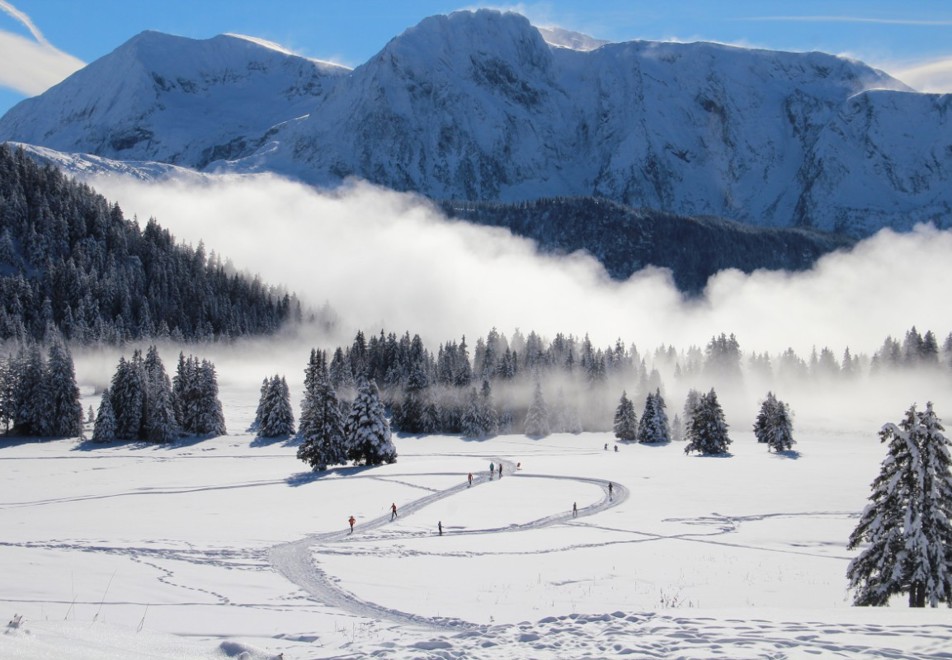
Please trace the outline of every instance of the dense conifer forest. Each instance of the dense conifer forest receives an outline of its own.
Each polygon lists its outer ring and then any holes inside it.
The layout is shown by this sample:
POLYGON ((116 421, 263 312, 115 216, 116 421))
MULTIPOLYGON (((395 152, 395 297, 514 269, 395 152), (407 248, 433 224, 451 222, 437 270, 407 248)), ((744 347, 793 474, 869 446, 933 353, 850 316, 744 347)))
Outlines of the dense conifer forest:
POLYGON ((0 339, 43 340, 55 329, 68 341, 116 343, 143 338, 170 338, 180 340, 205 340, 271 333, 302 314, 295 297, 227 268, 218 257, 208 255, 202 243, 195 247, 177 244, 173 236, 151 218, 142 229, 135 220, 126 220, 118 204, 110 204, 88 186, 71 180, 54 167, 38 165, 21 150, 0 144, 0 339))

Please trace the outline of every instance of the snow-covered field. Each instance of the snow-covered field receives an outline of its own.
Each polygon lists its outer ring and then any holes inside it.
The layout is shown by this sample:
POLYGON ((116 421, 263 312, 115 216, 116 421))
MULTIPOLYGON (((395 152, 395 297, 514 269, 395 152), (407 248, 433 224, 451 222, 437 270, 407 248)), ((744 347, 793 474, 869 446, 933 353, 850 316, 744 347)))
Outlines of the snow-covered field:
MULTIPOLYGON (((770 455, 745 426, 734 424, 731 458, 685 457, 682 445, 613 447, 610 434, 555 435, 539 440, 513 435, 473 442, 454 437, 398 437, 399 462, 378 468, 341 468, 316 476, 294 457, 297 448, 281 441, 266 445, 243 433, 254 413, 253 391, 222 392, 231 436, 164 446, 125 444, 97 447, 74 440, 0 442, 0 620, 0 658, 246 658, 401 657, 479 658, 672 657, 707 658, 885 657, 898 658, 952 657, 952 620, 947 609, 853 608, 846 590, 847 540, 885 454, 874 425, 864 431, 798 426, 796 454, 770 455), (488 479, 489 462, 504 466, 503 478, 488 479), (352 535, 346 525, 351 514, 358 520, 352 535), (400 514, 390 521, 392 502, 400 514)), ((882 422, 897 420, 908 402, 882 413, 882 422)))

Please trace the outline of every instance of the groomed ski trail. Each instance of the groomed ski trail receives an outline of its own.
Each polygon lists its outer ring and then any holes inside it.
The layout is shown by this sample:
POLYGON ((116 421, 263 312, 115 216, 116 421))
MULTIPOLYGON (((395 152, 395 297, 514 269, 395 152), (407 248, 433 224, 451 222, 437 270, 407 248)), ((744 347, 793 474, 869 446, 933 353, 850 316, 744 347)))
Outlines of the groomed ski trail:
MULTIPOLYGON (((487 626, 455 618, 422 616, 382 606, 362 599, 343 589, 313 561, 313 549, 317 546, 338 543, 359 534, 387 525, 391 519, 389 513, 355 527, 353 534, 346 530, 311 535, 298 540, 273 546, 269 552, 269 561, 275 570, 307 593, 315 600, 329 606, 361 616, 442 631, 457 632, 473 630, 485 630, 487 626)), ((493 461, 504 467, 506 478, 559 479, 594 484, 603 489, 603 498, 592 504, 578 509, 578 518, 592 515, 622 503, 629 497, 628 488, 614 482, 611 497, 609 495, 608 481, 591 478, 520 473, 511 461, 497 458, 493 461)), ((527 531, 546 527, 574 519, 570 510, 525 523, 508 525, 503 527, 454 532, 454 535, 527 531)), ((418 512, 431 504, 468 489, 468 482, 464 479, 461 483, 448 489, 435 492, 403 505, 399 512, 402 517, 418 512)), ((474 473, 473 488, 491 481, 488 472, 474 473)))

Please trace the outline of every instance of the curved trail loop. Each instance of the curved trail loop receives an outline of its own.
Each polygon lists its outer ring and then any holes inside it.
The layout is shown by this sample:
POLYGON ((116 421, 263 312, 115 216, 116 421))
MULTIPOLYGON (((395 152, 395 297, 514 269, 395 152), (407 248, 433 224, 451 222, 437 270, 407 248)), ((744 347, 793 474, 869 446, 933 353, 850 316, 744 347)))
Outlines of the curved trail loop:
MULTIPOLYGON (((454 618, 426 617, 389 608, 363 600, 343 589, 314 562, 312 553, 313 547, 338 543, 357 535, 389 524, 391 517, 387 514, 355 527, 353 535, 347 530, 310 535, 298 540, 273 546, 269 552, 269 560, 274 569, 321 603, 358 615, 443 631, 483 630, 486 626, 454 618)), ((623 502, 630 496, 627 488, 615 482, 609 498, 608 482, 589 478, 546 475, 525 475, 518 472, 514 463, 497 458, 496 462, 502 466, 508 478, 557 479, 594 484, 603 489, 603 498, 588 506, 579 508, 577 518, 593 515, 623 502)), ((572 511, 565 511, 525 523, 495 528, 456 531, 453 535, 511 532, 539 529, 572 520, 572 511)), ((435 492, 403 505, 400 509, 401 516, 418 512, 433 503, 469 489, 466 480, 448 489, 435 492)), ((486 472, 474 473, 473 488, 491 481, 486 472)))

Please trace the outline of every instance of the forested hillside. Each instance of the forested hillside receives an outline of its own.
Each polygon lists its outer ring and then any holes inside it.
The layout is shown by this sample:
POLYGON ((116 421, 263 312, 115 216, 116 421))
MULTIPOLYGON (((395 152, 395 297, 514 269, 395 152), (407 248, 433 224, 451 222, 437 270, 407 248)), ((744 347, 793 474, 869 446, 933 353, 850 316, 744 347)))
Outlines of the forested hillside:
POLYGON ((202 243, 195 247, 175 243, 174 237, 151 218, 142 230, 137 222, 125 219, 119 206, 108 202, 88 186, 71 180, 55 168, 39 166, 23 152, 0 144, 0 339, 44 339, 53 327, 72 341, 114 343, 132 339, 168 336, 179 339, 215 339, 274 332, 286 322, 300 316, 300 304, 293 296, 226 268, 218 258, 209 258, 202 243))
POLYGON ((646 266, 669 268, 679 289, 693 294, 702 291, 709 277, 724 269, 735 268, 747 273, 760 269, 797 271, 810 268, 823 254, 853 245, 855 241, 847 236, 796 228, 763 228, 717 218, 689 217, 645 209, 636 209, 605 199, 584 197, 580 198, 556 198, 509 204, 485 202, 446 202, 441 206, 449 216, 484 225, 506 227, 514 233, 535 240, 542 250, 561 253, 584 249, 599 260, 614 279, 625 279, 646 266))

